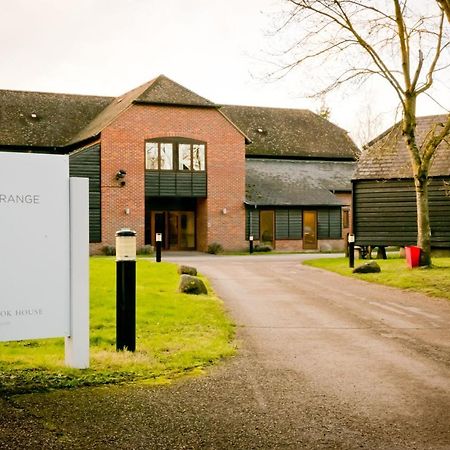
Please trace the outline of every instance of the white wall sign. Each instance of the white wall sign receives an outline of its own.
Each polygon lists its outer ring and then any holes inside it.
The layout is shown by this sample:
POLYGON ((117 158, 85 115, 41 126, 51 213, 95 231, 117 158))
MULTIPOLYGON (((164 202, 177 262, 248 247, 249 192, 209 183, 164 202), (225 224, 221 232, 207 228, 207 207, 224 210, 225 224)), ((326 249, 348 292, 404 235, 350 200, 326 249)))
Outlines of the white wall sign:
POLYGON ((9 153, 0 153, 0 341, 66 336, 70 335, 70 243, 69 212, 69 165, 68 156, 9 153))

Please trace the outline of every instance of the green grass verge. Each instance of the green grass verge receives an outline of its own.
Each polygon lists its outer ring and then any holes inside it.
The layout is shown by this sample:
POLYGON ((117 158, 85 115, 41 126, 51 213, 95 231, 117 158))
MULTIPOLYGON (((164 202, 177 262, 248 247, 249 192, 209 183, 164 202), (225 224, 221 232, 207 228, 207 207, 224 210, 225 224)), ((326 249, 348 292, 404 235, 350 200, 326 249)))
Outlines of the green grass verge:
MULTIPOLYGON (((388 256, 388 260, 376 260, 381 268, 381 272, 372 274, 353 274, 347 258, 327 258, 303 261, 303 264, 335 272, 345 276, 349 276, 371 282, 382 284, 399 288, 423 293, 432 296, 445 298, 450 300, 450 258, 433 258, 433 268, 429 269, 421 268, 410 269, 403 258, 388 256)), ((364 260, 355 260, 355 266, 364 263, 364 260)))
POLYGON ((234 326, 226 315, 221 301, 212 294, 196 296, 177 293, 179 278, 176 265, 168 263, 156 263, 146 260, 137 260, 137 278, 136 297, 137 309, 136 352, 115 352, 115 262, 113 258, 103 257, 93 257, 90 261, 90 321, 91 363, 89 369, 81 370, 69 369, 64 366, 64 338, 0 343, 0 393, 13 394, 63 388, 142 380, 154 383, 165 383, 184 374, 192 374, 200 372, 207 366, 223 358, 234 354, 234 326))

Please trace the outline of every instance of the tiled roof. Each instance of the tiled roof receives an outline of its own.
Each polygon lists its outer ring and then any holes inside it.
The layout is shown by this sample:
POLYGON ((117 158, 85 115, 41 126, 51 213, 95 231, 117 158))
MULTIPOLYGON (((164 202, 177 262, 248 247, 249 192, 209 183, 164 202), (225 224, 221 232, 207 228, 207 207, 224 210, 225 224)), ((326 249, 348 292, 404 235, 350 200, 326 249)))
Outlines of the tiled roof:
POLYGON ((308 110, 245 106, 225 105, 219 109, 247 135, 252 142, 246 149, 246 155, 311 158, 355 159, 359 154, 359 150, 349 137, 346 131, 308 110))
MULTIPOLYGON (((375 139, 368 144, 366 148, 362 153, 354 177, 356 179, 381 179, 412 178, 412 168, 409 154, 401 132, 401 125, 398 123, 375 139)), ((447 140, 442 142, 437 148, 432 167, 429 174, 431 176, 446 176, 450 175, 450 136, 447 140)), ((445 122, 448 116, 442 115, 436 115, 417 118, 416 137, 419 146, 422 144, 427 134, 431 129, 433 125, 445 122)))
MULTIPOLYGON (((62 148, 79 143, 96 136, 122 113, 133 104, 149 104, 217 108, 220 107, 162 75, 116 98, 14 91, 0 91, 0 146, 58 147, 62 148)), ((246 138, 246 143, 253 142, 246 147, 246 155, 296 158, 341 159, 351 160, 358 154, 358 150, 345 131, 310 111, 290 109, 237 106, 228 105, 218 109, 246 138)))
POLYGON ((217 105, 164 76, 165 75, 161 75, 145 85, 146 89, 142 91, 138 97, 136 97, 135 102, 140 103, 160 104, 169 105, 187 106, 206 107, 217 107, 217 105))
POLYGON ((75 132, 82 129, 88 125, 113 99, 109 97, 103 97, 46 93, 5 90, 0 90, 0 145, 50 147, 58 147, 66 145, 72 138, 75 132))
POLYGON ((351 192, 351 179, 356 163, 348 161, 303 161, 297 160, 252 158, 246 160, 246 202, 250 204, 279 206, 283 205, 336 206, 341 206, 342 203, 332 192, 351 192))

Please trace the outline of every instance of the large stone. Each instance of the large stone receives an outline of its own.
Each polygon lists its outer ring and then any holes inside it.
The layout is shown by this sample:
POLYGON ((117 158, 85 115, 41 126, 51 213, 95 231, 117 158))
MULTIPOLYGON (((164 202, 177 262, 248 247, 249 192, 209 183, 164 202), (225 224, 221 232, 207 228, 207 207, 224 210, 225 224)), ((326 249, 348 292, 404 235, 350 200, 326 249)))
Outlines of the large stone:
POLYGON ((195 276, 188 275, 183 273, 180 280, 179 291, 183 293, 198 295, 201 294, 208 294, 207 289, 205 285, 201 279, 195 276))
POLYGON ((353 273, 377 273, 381 272, 381 269, 377 262, 373 261, 367 263, 365 263, 357 267, 353 270, 353 273))
POLYGON ((178 269, 179 274, 185 274, 193 276, 197 276, 197 269, 193 267, 184 265, 180 265, 178 269))

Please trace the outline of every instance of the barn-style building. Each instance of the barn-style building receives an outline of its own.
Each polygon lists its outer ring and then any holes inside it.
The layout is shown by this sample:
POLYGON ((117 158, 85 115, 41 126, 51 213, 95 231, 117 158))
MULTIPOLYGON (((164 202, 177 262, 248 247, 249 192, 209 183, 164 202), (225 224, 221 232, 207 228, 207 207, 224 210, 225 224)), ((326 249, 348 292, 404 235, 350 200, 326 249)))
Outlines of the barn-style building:
POLYGON ((217 105, 162 75, 118 97, 104 97, 4 90, 0 92, 0 151, 69 154, 71 176, 90 177, 90 229, 91 251, 98 252, 105 246, 114 244, 115 232, 122 227, 136 229, 138 247, 155 243, 155 233, 162 233, 164 250, 206 250, 211 243, 218 243, 228 250, 247 249, 249 236, 253 236, 256 244, 263 242, 281 250, 321 250, 342 249, 351 221, 351 178, 359 151, 345 131, 310 111, 292 109, 217 105))

